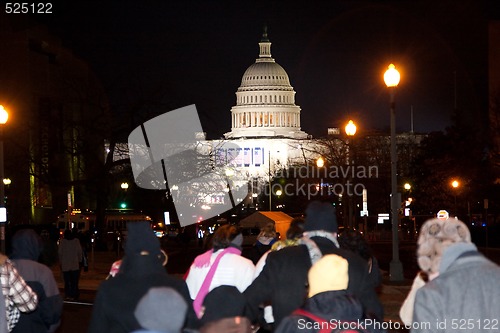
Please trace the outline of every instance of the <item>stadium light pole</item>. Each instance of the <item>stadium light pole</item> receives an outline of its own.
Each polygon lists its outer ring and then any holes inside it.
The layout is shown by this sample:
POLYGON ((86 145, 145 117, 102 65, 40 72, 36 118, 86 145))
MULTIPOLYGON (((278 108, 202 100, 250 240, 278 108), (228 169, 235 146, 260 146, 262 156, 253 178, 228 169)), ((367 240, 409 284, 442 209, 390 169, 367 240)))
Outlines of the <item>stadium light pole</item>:
POLYGON ((392 231, 392 247, 393 257, 390 263, 390 281, 401 281, 404 279, 403 274, 403 269, 402 264, 399 258, 399 241, 398 237, 399 211, 400 203, 398 202, 397 183, 397 158, 396 135, 395 93, 395 90, 399 83, 400 79, 400 74, 395 68, 394 64, 390 64, 384 75, 384 80, 390 92, 390 129, 391 133, 390 138, 390 143, 391 147, 390 151, 391 161, 391 209, 392 231))

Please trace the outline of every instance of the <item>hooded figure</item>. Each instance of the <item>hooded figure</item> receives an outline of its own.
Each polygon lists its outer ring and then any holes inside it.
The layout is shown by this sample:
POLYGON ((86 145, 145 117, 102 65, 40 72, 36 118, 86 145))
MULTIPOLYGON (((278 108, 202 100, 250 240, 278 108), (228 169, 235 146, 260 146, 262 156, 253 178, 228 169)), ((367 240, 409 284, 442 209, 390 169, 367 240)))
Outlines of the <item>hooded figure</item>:
POLYGON ((30 287, 38 295, 39 303, 37 309, 30 313, 21 313, 19 321, 12 332, 35 333, 54 332, 59 325, 62 313, 63 302, 52 271, 46 266, 37 262, 42 251, 42 241, 39 235, 33 229, 21 229, 15 233, 12 239, 12 249, 11 260, 19 273, 30 287))
POLYGON ((306 289, 308 272, 311 266, 324 255, 335 254, 347 260, 349 277, 348 292, 357 296, 363 306, 364 311, 366 315, 379 320, 383 319, 383 309, 373 286, 369 283, 367 263, 358 255, 350 251, 340 248, 337 239, 337 232, 338 228, 335 209, 331 203, 316 201, 312 201, 307 208, 303 235, 300 239, 298 245, 286 247, 278 251, 271 251, 268 255, 264 267, 261 272, 244 292, 247 302, 247 315, 254 323, 260 319, 260 305, 270 302, 272 306, 275 326, 279 325, 280 321, 302 305, 304 300, 307 296, 306 289))
POLYGON ((248 333, 252 332, 251 324, 248 318, 244 317, 244 313, 246 301, 241 292, 235 286, 222 285, 211 290, 206 296, 203 302, 203 314, 200 320, 202 325, 200 329, 200 333, 218 333, 222 332, 243 333, 248 333))
POLYGON ((349 332, 376 332, 376 330, 362 328, 363 318, 363 309, 361 304, 357 298, 349 294, 347 290, 349 281, 348 266, 348 261, 343 257, 333 254, 322 256, 310 269, 308 273, 308 279, 309 285, 308 298, 300 309, 296 310, 282 321, 275 331, 276 333, 313 332, 320 332, 315 326, 322 325, 327 325, 333 332, 347 324, 349 328, 349 332))
POLYGON ((115 277, 102 282, 98 289, 93 308, 91 321, 88 332, 127 333, 143 328, 134 315, 136 307, 143 296, 153 287, 170 287, 180 293, 188 305, 187 320, 183 327, 197 328, 199 324, 193 310, 187 286, 183 280, 168 274, 162 264, 164 260, 161 250, 160 243, 148 221, 130 222, 126 225, 128 230, 124 256, 118 272, 115 277))

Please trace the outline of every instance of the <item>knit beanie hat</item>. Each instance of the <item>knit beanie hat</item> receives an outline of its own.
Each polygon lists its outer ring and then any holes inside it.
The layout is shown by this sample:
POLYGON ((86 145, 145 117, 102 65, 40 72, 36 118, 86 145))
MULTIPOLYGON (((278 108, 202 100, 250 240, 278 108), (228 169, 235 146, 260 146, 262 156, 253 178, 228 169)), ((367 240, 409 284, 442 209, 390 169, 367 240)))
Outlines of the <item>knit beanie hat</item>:
POLYGON ((417 249, 418 264, 422 270, 428 273, 435 273, 439 272, 439 268, 444 250, 453 244, 458 243, 471 243, 471 237, 470 232, 466 225, 461 221, 456 219, 447 219, 445 220, 436 218, 426 221, 423 225, 420 232, 418 240, 418 251, 417 249))
POLYGON ((211 322, 221 319, 239 316, 243 316, 245 310, 246 300, 243 294, 234 286, 222 285, 211 290, 205 297, 203 301, 204 312, 200 320, 202 325, 211 322))
POLYGON ((134 314, 138 322, 144 329, 167 333, 180 333, 185 322, 188 306, 184 298, 175 289, 168 287, 153 287, 141 298, 135 309, 134 314))
POLYGON ((127 236, 125 244, 125 255, 141 254, 142 252, 146 252, 152 255, 161 255, 161 246, 159 241, 151 227, 149 221, 142 221, 138 222, 127 222, 127 236))
POLYGON ((336 210, 330 203, 317 201, 312 201, 308 206, 305 212, 306 214, 304 227, 304 231, 317 231, 322 230, 333 233, 338 231, 338 228, 336 214, 336 210))
POLYGON ((349 280, 348 271, 348 263, 346 259, 340 256, 334 254, 330 254, 324 256, 315 263, 310 269, 308 273, 309 289, 309 297, 313 297, 317 294, 328 291, 347 290, 349 280))

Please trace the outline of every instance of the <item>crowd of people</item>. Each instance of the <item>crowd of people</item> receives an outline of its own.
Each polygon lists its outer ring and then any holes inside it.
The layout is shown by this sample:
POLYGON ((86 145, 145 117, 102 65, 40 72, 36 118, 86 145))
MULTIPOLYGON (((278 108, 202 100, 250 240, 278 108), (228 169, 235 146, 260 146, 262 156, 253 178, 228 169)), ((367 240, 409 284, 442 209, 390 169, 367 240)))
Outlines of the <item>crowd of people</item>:
POLYGON ((8 332, 19 333, 55 333, 60 326, 63 308, 63 297, 60 292, 52 270, 51 266, 59 264, 64 280, 64 294, 66 300, 77 300, 79 296, 78 281, 83 262, 83 249, 77 234, 69 230, 65 231, 63 239, 57 244, 45 231, 39 234, 33 229, 29 228, 21 228, 14 233, 11 240, 11 249, 9 257, 0 253, 0 273, 3 301, 0 301, 0 314, 6 314, 0 317, 0 333, 8 332))
MULTIPOLYGON (((89 332, 200 332, 204 333, 237 332, 342 332, 345 324, 350 332, 384 332, 384 312, 376 291, 383 279, 377 261, 363 235, 355 230, 346 230, 339 236, 335 210, 331 204, 311 201, 305 213, 305 219, 294 219, 284 239, 279 239, 267 224, 261 231, 254 246, 246 257, 242 253, 242 234, 236 225, 225 225, 218 228, 212 238, 210 249, 196 257, 182 280, 168 279, 159 254, 159 242, 151 240, 148 244, 154 248, 139 247, 141 255, 134 254, 134 264, 120 269, 117 274, 100 285, 89 332), (161 310, 168 307, 152 307, 151 292, 161 287, 161 293, 177 295, 162 302, 179 302, 175 314, 161 310), (112 294, 126 287, 133 288, 133 275, 141 275, 140 292, 126 297, 112 294), (162 281, 146 278, 152 274, 143 269, 145 262, 157 267, 157 273, 163 275, 162 281), (148 311, 138 310, 149 303, 148 311), (118 311, 112 304, 120 304, 118 311)), ((490 326, 469 328, 469 332, 491 332, 500 312, 498 301, 500 268, 480 254, 471 242, 467 227, 456 219, 428 221, 422 228, 418 242, 418 264, 430 279, 411 291, 400 312, 409 311, 412 316, 403 319, 412 332, 451 332, 450 326, 444 329, 438 325, 454 316, 461 318, 490 319, 490 326), (465 300, 457 289, 462 278, 469 282, 465 300), (434 326, 412 325, 418 322, 432 322, 434 326), (467 305, 467 299, 472 299, 471 305, 467 305)), ((146 224, 141 230, 149 235, 150 231, 146 224)), ((124 261, 132 254, 126 251, 124 261)), ((161 297, 158 289, 157 303, 161 297)))
MULTIPOLYGON (((307 206, 304 218, 294 218, 284 238, 280 240, 271 225, 265 225, 248 255, 242 253, 243 236, 239 227, 229 224, 219 227, 212 237, 209 249, 195 258, 183 278, 169 274, 165 267, 168 257, 147 221, 129 223, 123 258, 112 265, 108 278, 100 284, 95 299, 88 331, 112 333, 225 333, 275 332, 279 333, 308 332, 384 332, 384 311, 376 291, 383 280, 378 262, 362 234, 355 230, 344 230, 339 236, 335 208, 329 203, 314 201, 307 206)), ((422 226, 417 243, 417 259, 420 270, 400 311, 401 320, 413 332, 491 332, 500 330, 500 267, 483 256, 472 242, 468 226, 456 219, 430 219, 422 226)), ((63 302, 50 267, 40 262, 43 246, 42 238, 32 229, 21 229, 13 237, 10 259, 0 254, 0 275, 4 300, 0 302, 0 332, 53 333, 60 324, 63 302)), ((80 241, 68 230, 59 244, 59 262, 64 280, 65 299, 74 300, 78 298, 78 277, 83 256, 80 241)))

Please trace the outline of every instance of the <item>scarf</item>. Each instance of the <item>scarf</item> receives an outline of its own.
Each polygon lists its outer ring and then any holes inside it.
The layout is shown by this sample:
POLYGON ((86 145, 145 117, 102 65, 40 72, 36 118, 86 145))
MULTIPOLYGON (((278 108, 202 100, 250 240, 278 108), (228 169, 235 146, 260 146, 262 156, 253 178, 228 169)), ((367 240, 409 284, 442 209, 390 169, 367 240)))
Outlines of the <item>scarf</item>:
MULTIPOLYGON (((217 255, 217 256, 209 270, 198 292, 196 297, 193 302, 193 308, 199 319, 201 316, 201 310, 204 298, 207 294, 221 258, 228 253, 234 254, 241 255, 241 250, 237 248, 230 246, 217 255)), ((194 266, 198 268, 206 267, 210 265, 210 260, 213 253, 213 248, 194 259, 194 266)))
POLYGON ((321 251, 315 242, 310 238, 315 237, 322 237, 327 239, 334 243, 334 245, 338 248, 340 247, 337 239, 334 234, 326 231, 318 230, 320 231, 312 231, 304 232, 302 237, 299 241, 299 243, 307 246, 312 264, 316 263, 323 255, 321 251))

